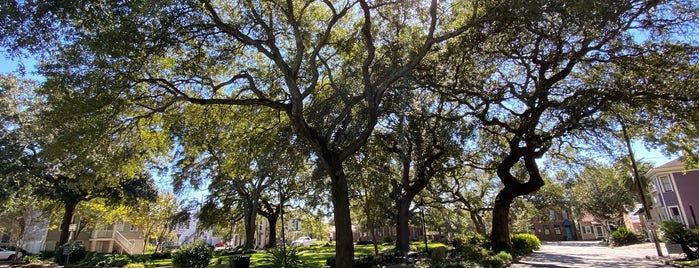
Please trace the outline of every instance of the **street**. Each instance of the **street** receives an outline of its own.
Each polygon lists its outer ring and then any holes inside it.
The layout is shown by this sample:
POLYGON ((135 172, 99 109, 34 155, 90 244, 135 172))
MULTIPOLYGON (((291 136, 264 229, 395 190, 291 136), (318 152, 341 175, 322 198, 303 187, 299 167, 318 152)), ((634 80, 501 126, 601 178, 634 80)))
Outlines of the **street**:
MULTIPOLYGON (((538 267, 668 267, 661 262, 661 257, 657 257, 657 251, 652 243, 648 243, 623 247, 612 248, 600 245, 598 241, 566 241, 564 242, 547 242, 542 245, 541 249, 536 251, 532 254, 521 259, 509 267, 515 268, 538 267)), ((662 243, 661 244, 665 258, 668 256, 662 243)), ((673 254, 672 257, 676 257, 679 255, 673 254)))

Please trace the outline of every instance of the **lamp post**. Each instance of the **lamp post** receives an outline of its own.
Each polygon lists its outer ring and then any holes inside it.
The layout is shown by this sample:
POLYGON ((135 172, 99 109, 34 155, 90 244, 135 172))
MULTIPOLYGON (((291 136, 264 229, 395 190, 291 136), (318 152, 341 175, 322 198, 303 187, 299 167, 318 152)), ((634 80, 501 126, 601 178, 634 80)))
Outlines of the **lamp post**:
POLYGON ((417 205, 420 209, 422 221, 422 226, 424 239, 425 247, 425 253, 429 252, 428 251, 428 243, 426 229, 426 225, 424 217, 424 209, 425 203, 421 200, 417 205))

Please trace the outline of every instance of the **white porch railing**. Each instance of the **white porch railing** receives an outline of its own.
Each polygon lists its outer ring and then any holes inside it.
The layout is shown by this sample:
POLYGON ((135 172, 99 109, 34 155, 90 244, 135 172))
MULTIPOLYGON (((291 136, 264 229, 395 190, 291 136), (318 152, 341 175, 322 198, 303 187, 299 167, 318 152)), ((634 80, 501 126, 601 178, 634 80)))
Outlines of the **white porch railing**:
POLYGON ((109 239, 114 241, 128 254, 134 254, 135 243, 129 240, 118 231, 116 230, 94 230, 92 236, 93 239, 109 239))
POLYGON ((92 237, 95 238, 113 238, 113 230, 94 230, 93 233, 92 237))

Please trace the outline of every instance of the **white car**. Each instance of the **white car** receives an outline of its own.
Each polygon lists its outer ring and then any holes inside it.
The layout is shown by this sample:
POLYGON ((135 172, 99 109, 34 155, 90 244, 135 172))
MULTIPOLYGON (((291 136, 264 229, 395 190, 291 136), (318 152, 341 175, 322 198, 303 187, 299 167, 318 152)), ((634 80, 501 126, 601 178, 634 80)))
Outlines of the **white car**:
POLYGON ((21 252, 17 252, 18 256, 14 255, 17 253, 13 250, 8 250, 4 248, 0 248, 0 260, 14 260, 20 258, 21 258, 22 254, 21 252))
POLYGON ((313 244, 316 240, 309 237, 307 237, 303 236, 305 237, 300 237, 295 240, 291 243, 291 246, 309 246, 313 244))

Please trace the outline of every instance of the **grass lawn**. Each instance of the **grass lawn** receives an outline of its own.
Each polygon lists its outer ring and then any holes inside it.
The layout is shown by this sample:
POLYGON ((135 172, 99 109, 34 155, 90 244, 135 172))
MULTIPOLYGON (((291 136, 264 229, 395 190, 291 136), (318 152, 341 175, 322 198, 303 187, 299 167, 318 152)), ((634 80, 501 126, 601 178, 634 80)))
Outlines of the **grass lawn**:
POLYGON ((693 260, 691 261, 672 261, 671 263, 678 265, 684 266, 687 267, 694 267, 699 266, 699 260, 693 260))
MULTIPOLYGON (((306 246, 298 248, 299 252, 300 258, 308 267, 321 267, 326 265, 326 259, 335 255, 335 247, 331 245, 332 246, 306 246)), ((251 255, 251 263, 250 267, 265 267, 271 264, 264 259, 270 254, 268 253, 261 251, 251 255)), ((374 255, 374 246, 370 244, 371 245, 355 245, 355 256, 370 255, 374 255)), ((424 251, 424 243, 411 243, 411 251, 424 251)), ((212 259, 212 263, 216 263, 218 258, 221 258, 221 264, 227 264, 229 256, 221 256, 212 259)), ((393 249, 395 245, 383 245, 379 244, 378 248, 380 252, 387 250, 393 249)), ((429 243, 429 248, 434 248, 442 246, 447 246, 442 243, 429 243)))

